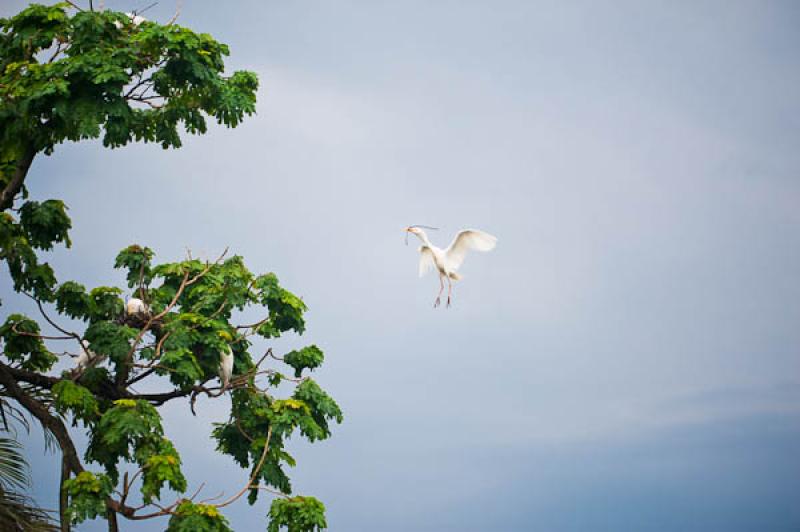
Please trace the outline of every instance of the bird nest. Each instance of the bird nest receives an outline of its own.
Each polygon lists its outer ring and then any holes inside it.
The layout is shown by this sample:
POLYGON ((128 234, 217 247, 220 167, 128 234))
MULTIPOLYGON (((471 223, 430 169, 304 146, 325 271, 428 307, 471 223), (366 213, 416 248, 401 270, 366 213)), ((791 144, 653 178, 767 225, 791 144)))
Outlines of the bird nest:
POLYGON ((142 330, 149 325, 149 329, 156 333, 160 332, 162 325, 162 319, 151 319, 151 315, 146 313, 130 314, 127 313, 122 315, 116 320, 118 324, 142 330))

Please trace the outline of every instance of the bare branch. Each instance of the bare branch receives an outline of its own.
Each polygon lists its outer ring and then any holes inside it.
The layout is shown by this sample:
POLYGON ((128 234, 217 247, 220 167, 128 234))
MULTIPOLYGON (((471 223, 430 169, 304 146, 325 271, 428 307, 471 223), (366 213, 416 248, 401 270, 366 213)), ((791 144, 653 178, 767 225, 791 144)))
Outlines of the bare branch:
POLYGON ((205 486, 205 482, 202 482, 195 492, 194 493, 189 499, 189 500, 194 501, 194 500, 203 488, 205 486))
POLYGON ((173 24, 176 21, 180 14, 182 5, 182 0, 177 0, 176 5, 176 11, 172 18, 170 19, 166 25, 169 26, 173 24))
POLYGON ((251 443, 253 443, 254 439, 248 434, 244 430, 241 426, 240 421, 238 418, 234 418, 234 423, 236 427, 243 436, 251 443))
POLYGON ((254 487, 253 483, 254 483, 262 467, 267 455, 272 432, 272 427, 270 426, 267 433, 263 451, 261 457, 252 474, 248 482, 242 490, 233 497, 222 503, 213 505, 218 508, 222 508, 238 500, 245 492, 254 487))
POLYGON ((290 497, 286 494, 276 490, 274 490, 265 486, 259 486, 253 486, 253 489, 257 489, 262 490, 274 495, 284 498, 288 498, 290 497))
POLYGON ((66 2, 67 3, 79 11, 84 11, 83 9, 72 1, 70 0, 65 0, 66 2))
POLYGON ((137 83, 132 86, 122 97, 126 98, 130 96, 135 92, 135 90, 148 83, 151 82, 151 78, 143 78, 144 72, 138 73, 138 79, 137 83))
POLYGON ((78 342, 82 349, 84 347, 81 341, 81 337, 77 333, 69 331, 63 328, 58 325, 49 317, 45 311, 43 306, 40 300, 39 300, 31 294, 23 291, 22 293, 31 299, 36 303, 39 310, 42 315, 49 324, 63 334, 72 338, 78 341, 78 342))
POLYGON ((164 107, 164 104, 158 104, 151 101, 147 98, 141 98, 132 96, 127 98, 128 100, 137 102, 142 103, 148 105, 152 109, 160 109, 164 107))
POLYGON ((236 326, 236 329, 254 329, 258 327, 269 320, 271 318, 267 317, 253 324, 236 326))
POLYGON ((42 339, 51 340, 71 340, 74 338, 71 336, 49 336, 32 333, 17 330, 17 323, 14 323, 11 328, 13 332, 19 335, 23 336, 34 337, 42 339))
POLYGON ((56 49, 53 54, 47 62, 49 64, 50 64, 63 52, 69 47, 67 46, 66 45, 63 49, 62 46, 64 43, 60 42, 57 42, 56 49))

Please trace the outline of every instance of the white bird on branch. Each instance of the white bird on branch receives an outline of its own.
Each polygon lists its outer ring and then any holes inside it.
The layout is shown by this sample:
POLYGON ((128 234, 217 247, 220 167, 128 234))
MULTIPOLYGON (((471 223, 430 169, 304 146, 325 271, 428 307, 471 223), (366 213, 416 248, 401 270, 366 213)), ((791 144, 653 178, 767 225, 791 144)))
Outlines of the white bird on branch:
MULTIPOLYGON (((139 15, 135 12, 131 13, 126 11, 125 15, 131 20, 131 23, 135 26, 140 26, 143 22, 147 21, 147 19, 139 15)), ((122 25, 119 21, 115 21, 114 24, 117 29, 122 29, 122 25)))
POLYGON ((141 316, 149 314, 149 308, 143 300, 138 298, 133 297, 128 299, 126 305, 126 314, 134 316, 141 316))
MULTIPOLYGON (((424 243, 419 249, 420 256, 419 271, 420 278, 433 268, 438 269, 440 284, 440 289, 434 304, 434 308, 440 305, 442 293, 444 289, 444 279, 447 279, 448 286, 447 307, 450 307, 452 291, 452 281, 457 281, 462 278, 457 272, 464 260, 468 250, 489 251, 495 247, 497 238, 485 232, 473 229, 463 230, 459 232, 449 246, 444 250, 432 244, 425 233, 421 228, 426 226, 411 225, 406 230, 406 244, 408 233, 414 234, 424 243)), ((431 227, 427 229, 437 229, 431 227)))
POLYGON ((226 350, 220 354, 220 361, 219 374, 223 389, 224 390, 228 387, 232 374, 234 362, 234 357, 230 346, 226 346, 226 350))
POLYGON ((81 348, 81 353, 78 355, 76 363, 76 369, 81 372, 90 367, 102 361, 105 357, 101 355, 99 356, 88 348, 88 343, 84 340, 80 340, 81 348))

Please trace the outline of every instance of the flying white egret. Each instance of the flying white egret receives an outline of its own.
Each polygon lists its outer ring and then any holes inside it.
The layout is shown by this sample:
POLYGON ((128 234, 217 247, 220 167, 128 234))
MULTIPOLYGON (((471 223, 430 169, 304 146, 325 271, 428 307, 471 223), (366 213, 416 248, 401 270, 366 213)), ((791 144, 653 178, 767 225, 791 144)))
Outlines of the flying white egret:
POLYGON ((232 374, 234 361, 234 357, 230 346, 226 346, 226 350, 220 354, 220 362, 219 373, 223 388, 223 390, 227 388, 232 374))
POLYGON ((145 315, 149 313, 149 309, 147 305, 141 299, 133 297, 127 300, 126 307, 126 313, 129 315, 145 315))
POLYGON ((105 357, 102 355, 99 356, 88 348, 88 344, 85 340, 81 340, 81 353, 77 356, 76 367, 77 371, 82 371, 102 361, 105 357))
POLYGON ((469 229, 460 231, 448 247, 444 250, 433 245, 421 227, 416 225, 407 227, 405 232, 416 235, 424 244, 418 249, 420 254, 419 271, 420 278, 433 268, 437 269, 439 273, 440 289, 433 307, 439 306, 441 295, 444 289, 444 279, 447 278, 448 286, 447 307, 450 306, 452 290, 452 281, 457 281, 462 278, 457 272, 464 260, 468 250, 489 251, 495 247, 497 239, 496 237, 480 230, 469 229))

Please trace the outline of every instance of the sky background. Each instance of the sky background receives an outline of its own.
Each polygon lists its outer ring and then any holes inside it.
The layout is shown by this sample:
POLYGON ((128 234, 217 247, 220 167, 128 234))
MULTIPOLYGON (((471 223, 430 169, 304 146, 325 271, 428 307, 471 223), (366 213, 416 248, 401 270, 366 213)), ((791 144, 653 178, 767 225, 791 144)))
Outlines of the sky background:
MULTIPOLYGON (((34 199, 61 198, 71 207, 73 249, 51 255, 59 277, 94 285, 124 284, 112 261, 120 249, 133 242, 151 246, 162 260, 179 260, 187 249, 210 258, 228 246, 256 272, 272 271, 309 305, 307 335, 275 344, 280 351, 315 342, 326 351, 326 364, 313 375, 338 401, 346 416, 330 440, 313 445, 292 441, 299 464, 292 473, 296 491, 325 501, 331 531, 800 531, 800 33, 800 2, 762 2, 455 2, 219 2, 186 0, 179 22, 231 45, 230 69, 251 69, 260 76, 258 114, 234 130, 215 127, 175 152, 144 144, 111 151, 94 142, 64 145, 34 162, 27 184, 34 199), (458 229, 474 226, 499 236, 494 252, 467 256, 451 309, 431 308, 438 286, 435 276, 418 279, 416 246, 403 246, 403 228, 410 224, 434 224, 433 243, 445 246, 458 229)), ((182 454, 191 488, 205 481, 208 496, 240 489, 247 474, 213 450, 209 424, 226 419, 226 400, 200 403, 202 414, 194 419, 183 402, 165 408, 165 429, 182 454)), ((38 501, 55 508, 57 457, 46 453, 36 430, 27 441, 38 501)), ((263 530, 268 501, 250 507, 243 500, 226 511, 235 530, 263 530)), ((0 314, 33 308, 10 292, 8 273, 2 273, 0 314)), ((174 7, 164 0, 146 16, 166 22, 174 7)), ((123 521, 123 530, 153 530, 167 525, 123 521)), ((0 16, 18 11, 26 2, 5 0, 0 16)), ((107 1, 106 6, 128 11, 140 3, 107 1)), ((104 530, 102 521, 78 530, 104 530)))

